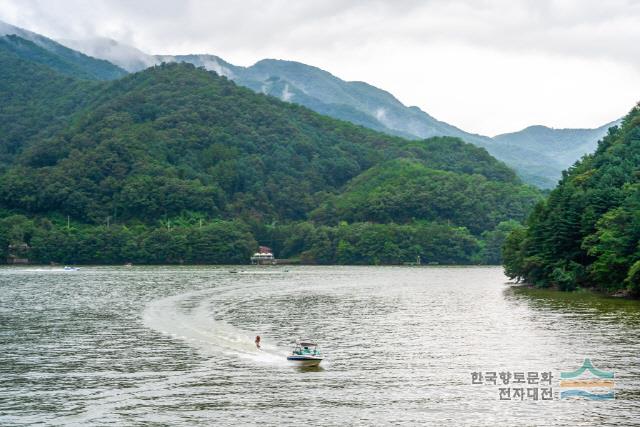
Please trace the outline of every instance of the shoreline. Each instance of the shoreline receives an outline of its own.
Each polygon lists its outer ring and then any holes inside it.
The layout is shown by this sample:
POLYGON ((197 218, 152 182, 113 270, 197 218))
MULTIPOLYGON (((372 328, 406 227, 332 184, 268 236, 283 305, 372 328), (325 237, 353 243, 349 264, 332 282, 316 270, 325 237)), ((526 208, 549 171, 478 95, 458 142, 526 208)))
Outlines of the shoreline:
POLYGON ((21 264, 6 264, 0 264, 0 267, 8 267, 29 268, 37 267, 41 268, 45 267, 58 268, 67 266, 82 267, 120 267, 127 268, 144 266, 145 267, 161 266, 168 267, 176 267, 183 266, 188 267, 192 266, 231 267, 240 268, 251 267, 262 268, 285 267, 348 267, 396 267, 419 268, 456 267, 502 267, 498 264, 423 264, 419 265, 415 264, 301 264, 289 264, 285 263, 281 264, 221 264, 199 263, 169 263, 153 264, 137 263, 128 265, 126 264, 110 264, 88 263, 72 263, 66 264, 62 263, 46 264, 37 263, 21 264))
POLYGON ((509 282, 511 289, 523 289, 532 291, 547 292, 551 292, 559 294, 568 295, 592 296, 594 297, 610 299, 634 301, 640 301, 640 296, 633 296, 628 290, 624 289, 618 290, 613 293, 606 292, 591 288, 579 287, 572 291, 566 291, 560 290, 557 286, 545 287, 539 287, 529 283, 523 282, 519 283, 509 282))

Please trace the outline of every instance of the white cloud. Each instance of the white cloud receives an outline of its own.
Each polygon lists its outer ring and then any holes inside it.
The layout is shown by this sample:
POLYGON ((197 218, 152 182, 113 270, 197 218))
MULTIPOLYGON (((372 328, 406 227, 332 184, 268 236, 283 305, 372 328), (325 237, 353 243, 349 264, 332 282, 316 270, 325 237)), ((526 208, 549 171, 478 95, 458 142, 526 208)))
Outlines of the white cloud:
POLYGON ((491 134, 514 130, 533 123, 562 127, 593 127, 621 116, 640 98, 640 1, 626 0, 492 0, 422 1, 418 0, 286 1, 278 0, 210 1, 93 0, 0 0, 0 19, 55 38, 107 37, 130 44, 146 52, 166 54, 212 53, 238 65, 247 65, 266 57, 297 60, 323 68, 345 79, 366 81, 391 92, 405 103, 417 105, 434 116, 470 131, 491 134))
POLYGON ((282 100, 288 102, 293 98, 294 94, 295 93, 291 92, 288 84, 285 84, 285 85, 282 92, 281 97, 282 100))

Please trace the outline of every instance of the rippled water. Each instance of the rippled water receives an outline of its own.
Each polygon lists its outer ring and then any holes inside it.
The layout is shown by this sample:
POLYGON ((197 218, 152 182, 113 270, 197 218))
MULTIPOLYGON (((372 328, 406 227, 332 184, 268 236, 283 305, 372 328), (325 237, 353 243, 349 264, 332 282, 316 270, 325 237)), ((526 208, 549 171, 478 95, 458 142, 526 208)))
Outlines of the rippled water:
POLYGON ((44 424, 186 424, 233 425, 237 424, 382 425, 388 424, 475 425, 640 425, 640 305, 635 302, 512 289, 499 268, 302 267, 244 268, 233 274, 228 267, 110 267, 67 272, 54 269, 0 268, 0 425, 44 424), (598 368, 615 371, 615 401, 559 400, 556 390, 552 401, 499 401, 496 385, 471 385, 471 371, 571 371, 577 369, 588 356, 598 368), (327 356, 320 369, 298 369, 287 364, 285 356, 296 337, 316 338, 327 356), (256 350, 252 340, 257 333, 263 337, 264 351, 256 350))

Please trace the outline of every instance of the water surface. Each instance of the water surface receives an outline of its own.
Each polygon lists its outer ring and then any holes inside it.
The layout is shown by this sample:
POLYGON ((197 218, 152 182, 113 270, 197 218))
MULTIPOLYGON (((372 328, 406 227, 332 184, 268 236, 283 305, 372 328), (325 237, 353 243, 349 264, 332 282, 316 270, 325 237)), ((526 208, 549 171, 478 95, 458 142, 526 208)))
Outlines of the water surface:
POLYGON ((72 273, 50 268, 0 268, 0 425, 47 424, 202 424, 229 425, 242 424, 383 425, 387 424, 476 425, 640 425, 640 305, 634 302, 542 292, 513 291, 498 267, 110 267, 84 268, 72 273), (471 372, 502 371, 570 371, 578 368, 586 356, 599 368, 616 372, 615 401, 560 400, 554 377, 554 400, 500 401, 497 385, 471 385, 471 372), (318 339, 327 357, 320 369, 298 369, 286 363, 285 356, 295 338, 318 339), (257 351, 253 343, 256 333, 263 337, 264 351, 257 351))

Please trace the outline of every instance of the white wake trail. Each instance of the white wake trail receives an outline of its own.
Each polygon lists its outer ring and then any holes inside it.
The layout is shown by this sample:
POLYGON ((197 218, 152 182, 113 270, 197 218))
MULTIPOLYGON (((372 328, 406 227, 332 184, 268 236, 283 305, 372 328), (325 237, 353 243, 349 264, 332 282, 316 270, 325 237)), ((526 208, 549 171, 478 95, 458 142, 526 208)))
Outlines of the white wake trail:
POLYGON ((214 357, 223 355, 234 358, 238 358, 259 363, 265 363, 273 365, 287 365, 285 351, 277 347, 263 344, 261 351, 255 347, 253 334, 235 327, 224 321, 214 320, 211 307, 214 303, 212 299, 213 293, 217 296, 226 291, 222 288, 211 290, 191 292, 157 300, 148 304, 143 313, 143 321, 145 326, 162 333, 183 340, 197 348, 202 354, 214 357))

